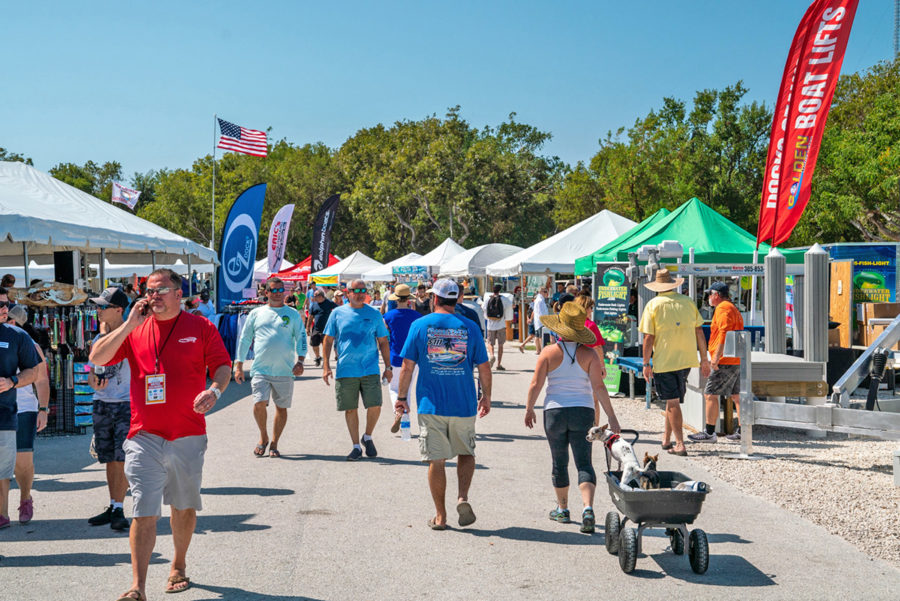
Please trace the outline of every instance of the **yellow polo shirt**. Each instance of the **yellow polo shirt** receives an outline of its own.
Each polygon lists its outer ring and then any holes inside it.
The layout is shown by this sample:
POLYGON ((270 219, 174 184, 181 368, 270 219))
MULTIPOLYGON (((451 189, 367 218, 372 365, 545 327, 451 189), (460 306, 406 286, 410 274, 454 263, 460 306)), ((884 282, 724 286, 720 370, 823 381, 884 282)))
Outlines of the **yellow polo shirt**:
POLYGON ((648 302, 644 309, 639 327, 641 333, 654 336, 653 355, 653 371, 659 373, 668 372, 700 366, 695 329, 703 325, 703 320, 694 302, 687 296, 673 292, 662 292, 648 302))

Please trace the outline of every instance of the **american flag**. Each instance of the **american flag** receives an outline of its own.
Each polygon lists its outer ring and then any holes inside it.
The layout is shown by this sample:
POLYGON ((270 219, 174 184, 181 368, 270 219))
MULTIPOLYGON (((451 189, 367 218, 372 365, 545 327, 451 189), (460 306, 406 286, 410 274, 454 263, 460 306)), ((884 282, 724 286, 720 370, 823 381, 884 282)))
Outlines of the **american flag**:
POLYGON ((219 118, 218 122, 221 134, 217 147, 254 156, 267 157, 267 136, 265 132, 244 128, 219 118))

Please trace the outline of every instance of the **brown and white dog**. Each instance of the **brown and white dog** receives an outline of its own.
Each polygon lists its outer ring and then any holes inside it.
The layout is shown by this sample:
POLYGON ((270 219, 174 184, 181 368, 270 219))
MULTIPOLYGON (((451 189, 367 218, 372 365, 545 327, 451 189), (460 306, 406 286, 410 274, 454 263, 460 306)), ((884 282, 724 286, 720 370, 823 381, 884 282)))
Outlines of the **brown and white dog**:
POLYGON ((590 429, 586 438, 590 442, 600 441, 608 448, 613 458, 617 460, 622 472, 622 476, 620 481, 622 485, 635 487, 639 485, 638 477, 641 471, 640 465, 631 444, 610 430, 607 425, 597 426, 590 429))
POLYGON ((657 471, 657 463, 659 455, 651 455, 645 451, 644 461, 644 465, 639 478, 640 487, 645 490, 656 489, 660 488, 660 477, 657 471))

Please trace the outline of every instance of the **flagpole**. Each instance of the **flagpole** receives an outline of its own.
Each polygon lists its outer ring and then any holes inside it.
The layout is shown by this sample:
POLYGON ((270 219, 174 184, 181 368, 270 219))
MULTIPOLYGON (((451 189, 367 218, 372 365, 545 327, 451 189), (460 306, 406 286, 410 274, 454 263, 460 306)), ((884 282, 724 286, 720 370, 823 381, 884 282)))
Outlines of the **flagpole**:
POLYGON ((216 169, 216 139, 217 115, 214 113, 213 144, 213 159, 212 182, 212 201, 211 226, 210 249, 215 251, 215 191, 216 169))

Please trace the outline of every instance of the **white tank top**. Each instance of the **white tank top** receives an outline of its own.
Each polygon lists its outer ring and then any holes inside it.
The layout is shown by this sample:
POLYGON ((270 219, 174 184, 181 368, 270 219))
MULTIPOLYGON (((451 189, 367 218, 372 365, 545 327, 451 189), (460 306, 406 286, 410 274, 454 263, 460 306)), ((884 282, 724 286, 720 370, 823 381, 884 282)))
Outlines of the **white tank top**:
POLYGON ((29 412, 34 412, 38 411, 38 400, 34 393, 32 384, 24 387, 16 389, 16 399, 18 407, 18 413, 29 412))
POLYGON ((578 346, 575 342, 558 341, 557 343, 563 352, 563 357, 561 365, 548 373, 546 394, 544 404, 544 410, 550 409, 574 407, 581 407, 594 408, 593 394, 588 373, 582 368, 575 357, 578 346))

